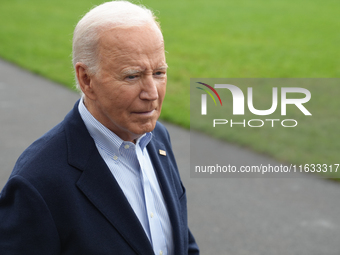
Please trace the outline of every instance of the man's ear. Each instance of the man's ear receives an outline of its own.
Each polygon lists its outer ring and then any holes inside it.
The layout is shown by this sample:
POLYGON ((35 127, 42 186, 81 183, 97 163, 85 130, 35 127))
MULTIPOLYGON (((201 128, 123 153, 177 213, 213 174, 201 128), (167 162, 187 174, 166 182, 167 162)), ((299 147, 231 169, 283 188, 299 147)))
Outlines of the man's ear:
POLYGON ((84 64, 80 62, 77 62, 75 66, 76 76, 77 77, 80 88, 82 91, 86 96, 87 97, 92 100, 95 100, 95 94, 93 90, 93 79, 89 72, 88 67, 84 64))

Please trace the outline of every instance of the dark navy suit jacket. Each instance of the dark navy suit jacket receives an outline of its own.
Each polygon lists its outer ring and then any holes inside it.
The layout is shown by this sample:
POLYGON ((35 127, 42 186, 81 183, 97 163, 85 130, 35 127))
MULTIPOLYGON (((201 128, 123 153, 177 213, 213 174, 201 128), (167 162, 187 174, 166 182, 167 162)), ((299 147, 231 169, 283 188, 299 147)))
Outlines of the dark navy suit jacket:
MULTIPOLYGON (((0 254, 45 255, 59 254, 86 255, 114 254, 121 255, 153 255, 153 249, 138 219, 134 213, 117 182, 101 157, 79 114, 76 103, 75 107, 65 118, 62 122, 34 143, 20 156, 8 181, 1 193, 0 202, 0 254)), ((187 220, 186 194, 180 178, 172 150, 168 133, 163 125, 158 122, 153 132, 153 138, 147 147, 152 162, 167 206, 172 225, 175 250, 175 255, 194 254, 199 254, 198 248, 193 237, 188 228, 187 220), (159 150, 166 150, 166 156, 160 155, 159 150)))

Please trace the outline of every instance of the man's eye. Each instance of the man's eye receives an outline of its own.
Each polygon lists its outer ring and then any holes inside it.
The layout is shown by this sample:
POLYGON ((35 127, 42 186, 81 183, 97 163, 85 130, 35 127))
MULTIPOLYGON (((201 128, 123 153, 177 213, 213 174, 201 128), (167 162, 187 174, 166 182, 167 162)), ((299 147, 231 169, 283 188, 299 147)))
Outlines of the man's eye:
POLYGON ((159 71, 157 72, 155 72, 154 75, 159 76, 161 76, 165 75, 165 72, 159 71))
POLYGON ((131 75, 127 76, 127 79, 131 79, 130 80, 134 79, 138 77, 137 75, 131 75))

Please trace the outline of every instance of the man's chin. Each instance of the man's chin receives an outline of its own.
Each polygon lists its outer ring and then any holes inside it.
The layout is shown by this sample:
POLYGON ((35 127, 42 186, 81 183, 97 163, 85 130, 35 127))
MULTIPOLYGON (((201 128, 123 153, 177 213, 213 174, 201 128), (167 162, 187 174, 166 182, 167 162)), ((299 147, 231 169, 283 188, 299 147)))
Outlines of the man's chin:
POLYGON ((140 136, 146 133, 153 131, 156 125, 156 122, 158 121, 148 121, 148 122, 140 124, 138 127, 139 128, 134 129, 134 133, 140 136))

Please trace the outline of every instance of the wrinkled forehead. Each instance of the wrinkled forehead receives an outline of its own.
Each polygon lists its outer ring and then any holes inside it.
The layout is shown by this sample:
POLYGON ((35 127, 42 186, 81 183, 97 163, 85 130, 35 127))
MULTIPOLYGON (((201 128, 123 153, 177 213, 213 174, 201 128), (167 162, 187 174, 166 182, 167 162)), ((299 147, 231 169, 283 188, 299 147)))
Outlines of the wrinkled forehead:
POLYGON ((163 36, 159 28, 154 24, 144 24, 146 25, 127 27, 115 27, 104 30, 100 33, 99 38, 99 42, 102 47, 108 44, 113 44, 118 46, 121 45, 132 45, 140 43, 155 43, 164 44, 163 36))
POLYGON ((162 34, 157 26, 146 25, 144 26, 138 26, 123 28, 122 27, 110 29, 102 33, 99 42, 98 50, 99 50, 98 54, 100 69, 109 71, 133 68, 140 70, 148 70, 158 68, 166 65, 164 49, 164 42, 162 34))
POLYGON ((118 27, 112 28, 102 32, 99 38, 99 42, 98 46, 100 55, 111 56, 117 54, 127 54, 131 53, 138 54, 143 54, 147 52, 149 53, 153 51, 155 52, 164 51, 164 41, 163 36, 161 32, 157 26, 152 24, 147 24, 142 26, 124 27, 118 27))

